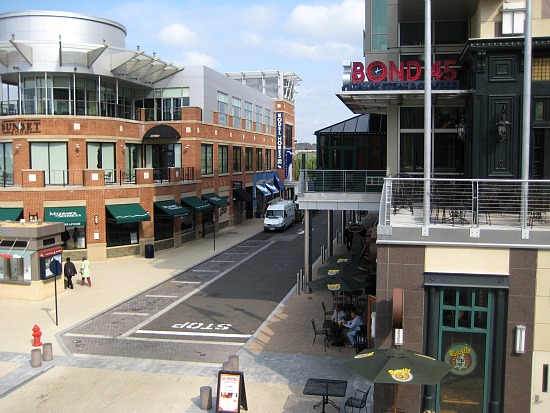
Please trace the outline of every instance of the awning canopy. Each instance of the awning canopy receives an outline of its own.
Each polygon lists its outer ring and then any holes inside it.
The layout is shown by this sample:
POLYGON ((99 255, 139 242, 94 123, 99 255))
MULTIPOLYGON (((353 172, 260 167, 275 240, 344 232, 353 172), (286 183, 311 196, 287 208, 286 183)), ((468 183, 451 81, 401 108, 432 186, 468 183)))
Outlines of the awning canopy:
POLYGON ((202 197, 215 206, 219 207, 223 207, 228 205, 228 202, 226 198, 223 198, 218 195, 214 193, 207 193, 202 195, 202 197))
POLYGON ((254 198, 247 191, 242 188, 234 188, 233 190, 233 194, 236 199, 240 201, 251 202, 254 198))
POLYGON ((112 216, 116 221, 117 224, 131 223, 145 221, 150 221, 151 217, 147 213, 138 203, 131 203, 133 204, 128 204, 106 205, 107 210, 112 216))
POLYGON ((86 211, 86 207, 82 206, 75 206, 71 207, 45 207, 44 221, 49 222, 63 222, 67 226, 85 226, 87 221, 86 211))
POLYGON ((161 210, 164 214, 168 215, 173 218, 185 216, 189 215, 190 211, 186 208, 179 204, 173 200, 167 200, 161 201, 154 202, 154 206, 161 210))
POLYGON ((284 185, 280 179, 277 173, 274 173, 274 182, 281 192, 282 191, 284 190, 284 185))
POLYGON ((23 212, 23 208, 0 208, 0 221, 17 221, 22 214, 23 212))
POLYGON ((274 194, 279 193, 279 191, 273 184, 267 183, 266 184, 267 188, 274 194))
POLYGON ((257 184, 256 187, 264 196, 270 196, 271 194, 271 192, 264 186, 260 184, 257 184))
POLYGON ((180 139, 181 137, 179 133, 176 129, 171 126, 162 124, 163 125, 157 125, 148 130, 144 135, 143 139, 171 138, 169 139, 180 139))
POLYGON ((210 211, 213 209, 212 205, 202 200, 195 196, 189 196, 191 197, 186 197, 181 199, 181 202, 186 205, 192 208, 198 212, 205 212, 210 211))

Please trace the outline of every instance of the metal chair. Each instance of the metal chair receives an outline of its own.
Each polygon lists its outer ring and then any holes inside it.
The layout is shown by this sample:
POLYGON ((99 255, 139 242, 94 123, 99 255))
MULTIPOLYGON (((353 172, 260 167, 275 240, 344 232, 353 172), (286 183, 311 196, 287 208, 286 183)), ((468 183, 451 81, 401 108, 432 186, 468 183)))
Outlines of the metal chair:
POLYGON ((347 408, 351 406, 351 412, 353 413, 356 407, 359 412, 364 408, 366 413, 368 413, 367 400, 371 388, 370 385, 367 391, 357 390, 357 388, 354 392, 354 396, 349 397, 345 402, 344 411, 347 412, 347 408))
POLYGON ((368 348, 369 348, 369 337, 367 337, 367 333, 366 326, 362 325, 360 330, 355 334, 354 339, 354 346, 356 350, 356 354, 368 348))
POLYGON ((327 319, 327 315, 329 317, 333 315, 333 311, 330 311, 326 309, 326 306, 323 300, 322 305, 322 306, 324 314, 325 319, 327 319))
POLYGON ((312 347, 315 345, 317 335, 318 336, 323 336, 323 342, 325 351, 326 353, 327 343, 328 339, 327 330, 323 329, 318 329, 316 326, 314 319, 311 320, 311 321, 314 333, 314 337, 312 347))

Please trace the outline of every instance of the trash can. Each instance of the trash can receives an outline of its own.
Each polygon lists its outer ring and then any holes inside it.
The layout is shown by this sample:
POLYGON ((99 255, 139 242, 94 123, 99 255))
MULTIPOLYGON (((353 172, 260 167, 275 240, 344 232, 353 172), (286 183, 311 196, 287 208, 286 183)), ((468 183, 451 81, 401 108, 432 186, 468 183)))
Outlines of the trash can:
POLYGON ((148 259, 154 258, 154 244, 146 244, 145 247, 145 258, 149 258, 148 259))

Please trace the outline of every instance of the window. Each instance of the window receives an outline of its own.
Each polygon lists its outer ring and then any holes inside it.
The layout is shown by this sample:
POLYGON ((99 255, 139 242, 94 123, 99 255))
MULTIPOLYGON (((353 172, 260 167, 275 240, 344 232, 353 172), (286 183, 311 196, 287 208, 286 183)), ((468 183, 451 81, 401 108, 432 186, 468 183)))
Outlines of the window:
POLYGON ((155 241, 172 238, 173 236, 173 218, 165 213, 159 208, 156 206, 154 206, 154 239, 155 241))
POLYGON ((525 5, 522 1, 521 3, 504 3, 502 11, 502 35, 522 35, 524 32, 525 10, 525 5))
POLYGON ((244 113, 245 115, 245 129, 249 130, 253 130, 252 129, 253 106, 252 103, 245 101, 244 113))
POLYGON ((228 95, 224 93, 218 91, 217 97, 218 101, 218 124, 223 125, 228 125, 228 95))
POLYGON ((371 50, 387 50, 387 0, 372 0, 371 5, 371 50))
POLYGON ((242 128, 241 117, 241 99, 234 97, 232 97, 232 109, 233 123, 233 127, 238 128, 242 128))
POLYGON ((140 168, 142 164, 142 145, 134 144, 126 144, 125 157, 125 176, 122 182, 135 182, 135 172, 136 168, 140 168))
POLYGON ((64 185, 71 182, 72 178, 69 174, 67 156, 67 143, 61 142, 30 142, 31 165, 31 169, 44 170, 45 172, 45 181, 46 185, 64 185))
POLYGON ((112 117, 117 117, 116 108, 116 99, 117 93, 115 84, 100 82, 100 104, 101 116, 112 117))
POLYGON ((233 171, 234 173, 238 173, 242 172, 242 149, 241 147, 233 146, 233 171))
POLYGON ((262 132, 262 110, 263 110, 261 106, 257 106, 256 104, 255 109, 255 113, 256 131, 258 132, 262 132))
POLYGON ((121 224, 117 224, 112 218, 107 218, 106 229, 107 247, 126 245, 139 244, 139 222, 121 224))
POLYGON ((293 126, 288 124, 285 124, 285 147, 289 149, 293 147, 293 126))
POLYGON ((13 164, 13 151, 11 141, 6 143, 0 143, 0 186, 13 185, 13 173, 14 169, 13 164))
POLYGON ((68 76, 54 76, 52 79, 52 92, 53 100, 51 101, 52 107, 51 113, 58 115, 68 115, 72 112, 71 109, 72 105, 71 100, 72 99, 71 94, 70 81, 68 76))
POLYGON ((264 121, 266 129, 265 131, 267 134, 271 134, 272 132, 272 114, 271 110, 267 109, 265 109, 264 113, 265 121, 264 121))
POLYGON ((265 169, 267 170, 271 170, 272 168, 272 150, 270 149, 266 149, 265 152, 266 161, 265 164, 265 169))
POLYGON ((209 144, 201 144, 201 175, 209 175, 213 174, 213 145, 209 144))
POLYGON ((87 145, 87 169, 103 169, 105 172, 105 183, 112 183, 116 182, 115 150, 115 143, 107 143, 89 142, 87 145))
POLYGON ((246 148, 245 149, 245 170, 248 172, 253 170, 253 148, 248 147, 246 148))
POLYGON ((193 232, 195 229, 195 223, 194 225, 195 220, 195 216, 194 212, 181 218, 181 231, 182 233, 186 233, 193 232))
POLYGON ((263 170, 263 152, 262 148, 256 148, 256 170, 260 171, 263 170))
POLYGON ((218 147, 218 173, 222 174, 224 173, 228 173, 228 152, 229 147, 225 145, 221 145, 219 146, 218 147))

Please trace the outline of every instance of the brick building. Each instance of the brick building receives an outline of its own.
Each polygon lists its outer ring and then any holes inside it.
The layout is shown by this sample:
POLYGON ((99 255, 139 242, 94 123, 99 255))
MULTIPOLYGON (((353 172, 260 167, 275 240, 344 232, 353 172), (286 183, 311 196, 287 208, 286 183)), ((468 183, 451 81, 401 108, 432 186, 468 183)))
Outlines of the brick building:
MULTIPOLYGON (((271 71, 222 74, 204 66, 177 67, 143 51, 126 49, 125 44, 126 28, 111 20, 74 13, 43 11, 31 11, 0 14, 0 38, 9 40, 0 42, 0 72, 2 87, 0 103, 0 220, 63 222, 66 230, 56 238, 67 256, 79 261, 85 254, 91 260, 150 253, 157 249, 172 248, 221 228, 235 225, 260 215, 267 202, 277 196, 290 196, 291 188, 284 188, 285 173, 292 162, 295 93, 300 79, 294 73, 271 71)), ((29 279, 9 271, 9 263, 3 260, 0 281, 28 284, 40 283, 38 274, 29 279)), ((8 255, 14 246, 3 240, 0 250, 8 255)))

